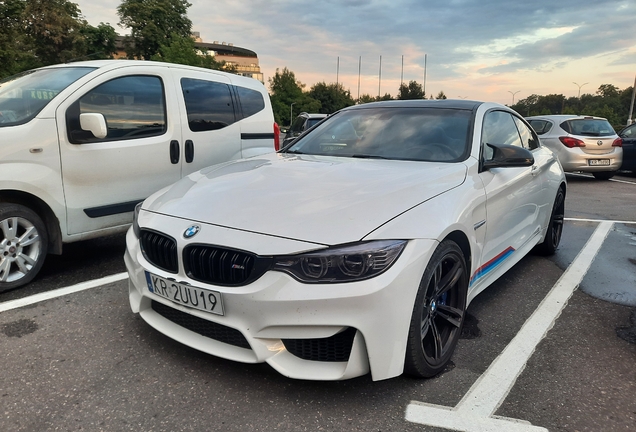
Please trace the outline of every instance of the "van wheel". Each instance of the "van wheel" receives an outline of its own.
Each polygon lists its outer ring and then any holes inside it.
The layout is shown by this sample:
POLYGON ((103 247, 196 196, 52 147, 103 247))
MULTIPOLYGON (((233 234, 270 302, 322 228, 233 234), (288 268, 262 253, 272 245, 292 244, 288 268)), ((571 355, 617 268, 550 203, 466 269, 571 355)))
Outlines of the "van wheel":
POLYGON ((443 371, 450 359, 461 334, 465 314, 468 283, 468 271, 462 251, 456 243, 446 239, 437 247, 426 268, 417 294, 410 324, 405 362, 405 372, 409 375, 420 378, 432 377, 443 371))
POLYGON ((596 172, 592 173, 596 180, 608 180, 612 178, 615 174, 615 171, 609 171, 605 172, 596 172))
POLYGON ((0 292, 16 288, 28 283, 35 277, 42 267, 46 255, 47 237, 46 228, 40 217, 32 210, 22 205, 10 203, 0 203, 0 292))

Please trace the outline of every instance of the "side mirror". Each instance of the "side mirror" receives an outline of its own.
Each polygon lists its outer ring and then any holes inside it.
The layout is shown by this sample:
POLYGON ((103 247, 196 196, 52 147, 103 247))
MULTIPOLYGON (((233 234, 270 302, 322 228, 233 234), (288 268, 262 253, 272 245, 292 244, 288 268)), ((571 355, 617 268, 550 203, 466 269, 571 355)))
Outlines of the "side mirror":
POLYGON ((483 162, 482 167, 484 171, 492 168, 507 167, 528 167, 534 165, 534 158, 532 154, 529 150, 520 147, 500 144, 485 144, 494 151, 492 158, 483 162))
POLYGON ((89 131, 97 138, 105 138, 108 132, 105 117, 100 113, 84 113, 80 115, 80 126, 82 130, 89 131))

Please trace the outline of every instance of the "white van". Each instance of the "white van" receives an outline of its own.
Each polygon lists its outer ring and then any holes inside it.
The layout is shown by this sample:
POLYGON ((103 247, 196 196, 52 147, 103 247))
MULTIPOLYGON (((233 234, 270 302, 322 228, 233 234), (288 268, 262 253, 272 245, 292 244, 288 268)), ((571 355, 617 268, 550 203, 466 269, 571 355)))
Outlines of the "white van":
POLYGON ((216 163, 273 152, 278 148, 278 128, 274 121, 270 100, 265 87, 257 80, 217 71, 167 63, 125 60, 103 60, 57 65, 29 71, 0 81, 0 292, 28 283, 39 271, 47 253, 60 254, 64 243, 106 235, 125 230, 131 222, 135 205, 154 192, 197 170, 216 163))

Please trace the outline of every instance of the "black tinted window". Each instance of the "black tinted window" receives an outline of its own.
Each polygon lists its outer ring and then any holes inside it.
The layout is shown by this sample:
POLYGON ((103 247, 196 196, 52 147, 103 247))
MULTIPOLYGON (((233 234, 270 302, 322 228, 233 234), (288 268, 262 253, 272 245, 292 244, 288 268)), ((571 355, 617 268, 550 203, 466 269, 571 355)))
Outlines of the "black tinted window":
POLYGON ((615 134, 614 130, 607 120, 603 119, 588 119, 567 120, 559 125, 567 132, 574 135, 587 136, 609 136, 615 134))
POLYGON ((161 79, 153 76, 128 76, 111 80, 98 86, 84 95, 67 110, 67 124, 70 143, 86 143, 124 139, 132 139, 160 135, 166 132, 166 117, 164 91, 161 79), (79 116, 84 113, 101 113, 105 118, 108 132, 106 137, 102 139, 95 138, 91 132, 82 130, 80 126, 79 116))
POLYGON ((217 130, 225 127, 235 122, 234 108, 229 86, 225 84, 211 81, 183 78, 181 84, 186 106, 189 127, 191 131, 195 132, 217 130))
POLYGON ((487 144, 510 145, 523 147, 519 133, 512 117, 509 113, 501 111, 493 111, 486 114, 483 125, 482 134, 482 146, 484 153, 484 158, 488 160, 492 159, 493 151, 487 144))
POLYGON ((445 162, 464 160, 468 154, 468 140, 470 135, 471 111, 455 109, 382 107, 384 108, 367 108, 345 111, 327 118, 287 150, 289 151, 309 154, 350 157, 445 162))
POLYGON ((244 118, 248 117, 257 113, 264 109, 265 105, 262 93, 254 90, 242 87, 236 86, 235 89, 237 90, 241 104, 243 115, 244 118))
POLYGON ((532 119, 534 120, 529 120, 529 122, 532 127, 538 135, 542 135, 550 131, 552 127, 552 123, 548 121, 544 120, 536 120, 532 119))

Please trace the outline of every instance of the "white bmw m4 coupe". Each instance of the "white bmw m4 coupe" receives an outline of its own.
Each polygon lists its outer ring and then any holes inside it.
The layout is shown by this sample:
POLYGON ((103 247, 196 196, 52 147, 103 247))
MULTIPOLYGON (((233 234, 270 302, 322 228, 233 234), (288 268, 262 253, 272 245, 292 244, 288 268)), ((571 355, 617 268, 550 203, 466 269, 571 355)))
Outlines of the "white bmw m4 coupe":
POLYGON ((152 195, 136 208, 134 224, 128 233, 125 260, 129 275, 129 298, 132 310, 158 331, 186 345, 215 356, 247 363, 266 362, 286 377, 309 380, 342 380, 370 373, 374 381, 406 374, 428 378, 442 371, 454 352, 470 301, 533 249, 544 254, 554 254, 562 234, 566 185, 564 173, 554 153, 541 145, 533 129, 515 112, 500 104, 461 100, 379 102, 350 107, 337 112, 275 154, 228 162, 201 170, 152 195))

